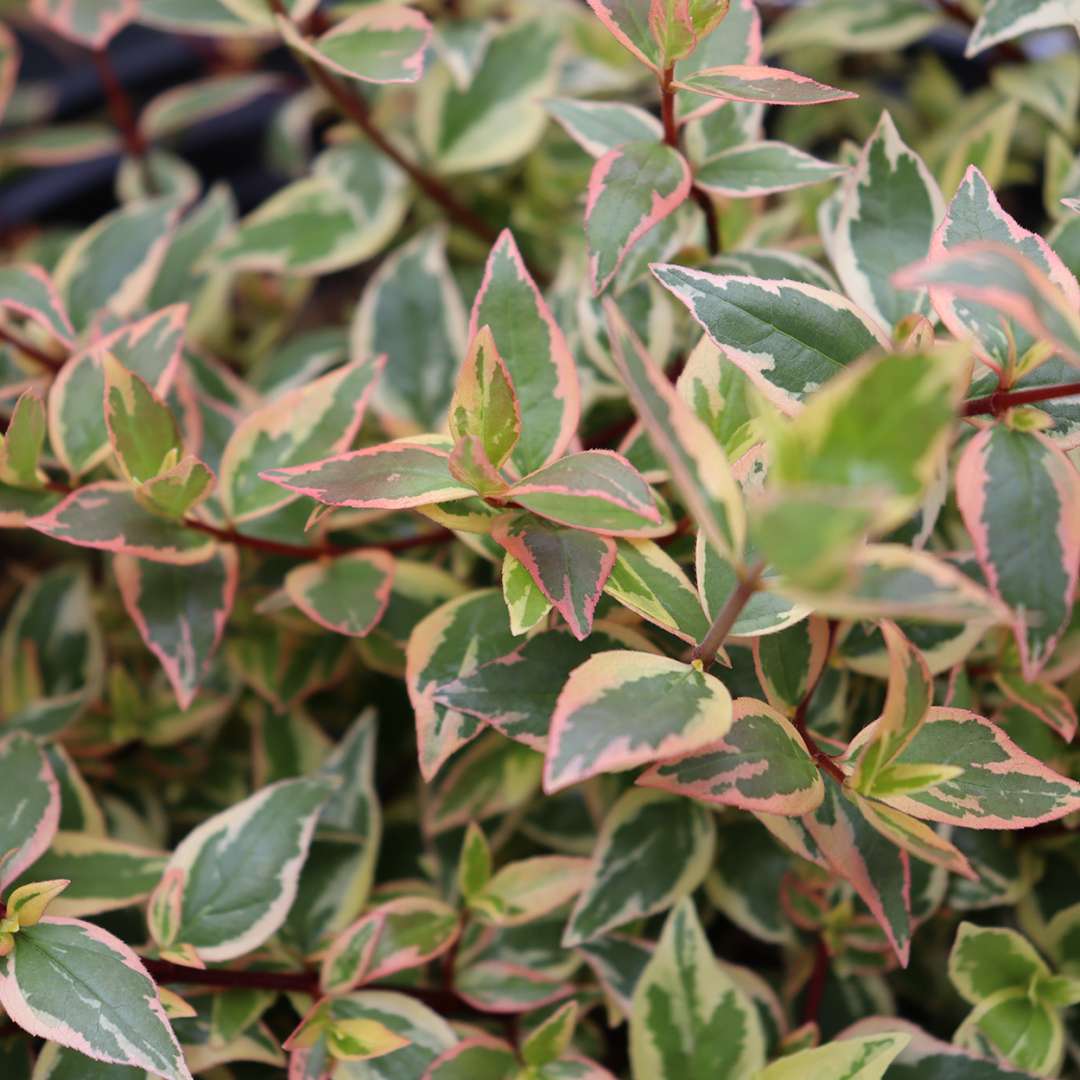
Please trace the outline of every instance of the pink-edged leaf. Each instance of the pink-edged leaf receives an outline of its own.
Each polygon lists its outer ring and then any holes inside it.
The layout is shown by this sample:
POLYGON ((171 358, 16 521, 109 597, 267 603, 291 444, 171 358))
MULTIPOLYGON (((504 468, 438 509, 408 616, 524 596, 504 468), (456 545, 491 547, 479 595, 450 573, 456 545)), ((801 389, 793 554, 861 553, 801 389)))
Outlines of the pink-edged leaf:
POLYGON ((544 790, 550 793, 600 773, 624 771, 647 762, 689 752, 724 736, 732 721, 731 695, 719 680, 695 667, 669 658, 646 653, 626 651, 598 653, 573 671, 562 689, 552 719, 544 776, 544 790))
POLYGON ((977 302, 1018 323, 1037 339, 1051 342, 1069 363, 1080 367, 1080 314, 1061 290, 1037 264, 1012 246, 992 241, 976 241, 960 244, 946 252, 932 255, 926 260, 905 268, 894 275, 893 283, 902 288, 927 287, 963 300, 977 302))
POLYGON ((623 47, 658 74, 662 71, 663 59, 658 45, 649 28, 649 14, 651 6, 648 0, 588 0, 590 8, 605 27, 623 47))
POLYGON ((1076 734, 1078 723, 1076 707, 1066 693, 1051 682, 1042 679, 1029 681, 1015 671, 999 671, 994 678, 997 686, 1007 697, 1025 710, 1035 715, 1067 742, 1071 741, 1076 734))
POLYGON ((723 738, 686 756, 654 765, 638 778, 637 783, 708 802, 778 815, 799 816, 815 809, 822 801, 824 790, 820 772, 797 731, 783 715, 761 702, 750 698, 739 698, 734 702, 732 726, 723 738))
POLYGON ((855 800, 865 820, 885 838, 911 855, 932 865, 943 866, 947 871, 977 881, 977 875, 962 852, 926 823, 882 802, 855 794, 855 800))
POLYGON ((244 418, 227 443, 221 458, 221 494, 224 508, 233 520, 241 521, 261 516, 287 503, 290 497, 279 488, 267 483, 262 474, 272 470, 275 474, 347 452, 361 426, 368 400, 387 360, 383 356, 371 361, 362 358, 283 395, 244 418))
POLYGON ((741 554, 746 528, 742 497, 722 448, 708 427, 678 393, 648 352, 614 303, 608 302, 606 312, 612 360, 641 419, 650 441, 667 465, 673 482, 698 526, 717 550, 736 560, 741 554))
MULTIPOLYGON (((762 20, 754 0, 731 0, 722 28, 700 40, 691 54, 677 62, 674 73, 676 82, 692 76, 700 70, 733 64, 756 65, 762 61, 762 20)), ((698 118, 721 109, 737 115, 752 112, 760 113, 760 105, 747 110, 737 105, 729 109, 723 99, 707 98, 693 92, 678 92, 676 100, 676 114, 681 123, 698 118)))
POLYGON ((499 496, 504 495, 509 486, 508 482, 492 463, 481 439, 475 435, 465 435, 457 439, 449 455, 447 464, 451 476, 484 497, 499 496))
POLYGON ((749 198, 791 190, 836 179, 847 171, 847 167, 818 159, 792 146, 776 141, 765 140, 732 147, 710 156, 707 162, 695 170, 695 183, 716 196, 735 198, 749 198))
POLYGON ((597 161, 590 176, 585 207, 585 230, 589 254, 589 270, 594 293, 600 295, 611 281, 627 253, 647 232, 681 205, 690 193, 691 176, 688 164, 678 151, 658 141, 635 141, 613 148, 597 161))
POLYGON ((371 509, 403 509, 464 498, 475 494, 473 489, 454 480, 448 468, 449 452, 436 446, 401 441, 345 453, 306 465, 265 471, 259 476, 288 490, 307 496, 327 505, 371 509))
POLYGON ((56 33, 80 45, 96 50, 102 50, 116 33, 136 18, 139 12, 138 0, 39 0, 31 0, 30 9, 34 17, 45 24, 56 33))
POLYGON ((486 324, 478 330, 471 343, 450 404, 448 421, 451 435, 458 440, 474 437, 479 439, 488 460, 495 469, 501 466, 510 455, 520 439, 522 427, 521 409, 509 371, 496 346, 490 328, 486 324))
POLYGON ((883 801, 915 817, 965 828, 1005 830, 1020 829, 1058 819, 1080 808, 1080 784, 1056 772, 1021 749, 993 722, 966 710, 934 707, 912 740, 896 761, 901 765, 953 766, 959 774, 927 789, 909 795, 884 797, 883 801))
POLYGON ((191 1074, 158 996, 157 988, 136 954, 124 943, 100 927, 76 919, 45 916, 37 925, 20 930, 15 951, 0 959, 0 1003, 10 1019, 27 1032, 75 1050, 95 1060, 129 1066, 167 1080, 191 1080, 191 1074))
POLYGON ((35 323, 64 347, 71 347, 75 333, 60 295, 49 274, 41 266, 25 264, 0 268, 0 311, 9 312, 35 323))
POLYGON ((285 579, 284 588, 291 601, 313 621, 334 632, 356 637, 366 636, 380 622, 390 600, 395 562, 387 551, 357 552, 329 560, 308 563, 291 570, 285 579))
POLYGON ((58 540, 78 546, 132 555, 158 562, 189 565, 211 558, 216 546, 213 537, 152 513, 141 506, 128 486, 120 481, 102 481, 78 489, 47 513, 27 521, 27 527, 58 540))
POLYGON ((544 103, 548 111, 562 126, 570 137, 594 158, 599 158, 611 150, 627 143, 649 139, 660 141, 662 137, 662 126, 657 118, 640 107, 620 102, 599 101, 584 99, 554 98, 544 103))
MULTIPOLYGON (((1006 244, 1041 270, 1075 308, 1080 308, 1080 287, 1072 273, 1043 238, 1024 228, 1003 209, 989 183, 976 166, 972 165, 968 169, 932 239, 929 254, 931 260, 945 256, 962 245, 980 241, 1006 244)), ((1017 358, 1022 357, 1034 342, 1031 333, 1011 320, 1003 321, 997 307, 961 299, 947 289, 931 288, 930 296, 934 309, 950 332, 959 339, 973 337, 981 359, 999 372, 1003 370, 1013 349, 1017 358)))
POLYGON ((402 896, 387 902, 374 909, 383 919, 363 980, 367 982, 374 982, 400 971, 416 968, 445 953, 457 941, 461 927, 460 920, 455 909, 440 900, 423 896, 402 896))
POLYGON ((1080 476, 1071 461, 1043 435, 995 424, 978 433, 967 445, 958 465, 956 479, 957 501, 991 591, 1011 609, 1024 677, 1032 680, 1050 656, 1071 615, 1080 564, 1080 476))
POLYGON ((427 18, 415 8, 389 3, 376 3, 362 8, 316 39, 309 39, 300 34, 292 19, 279 17, 276 23, 286 43, 336 75, 376 84, 414 83, 421 77, 425 53, 431 40, 432 28, 427 18))
POLYGON ((827 619, 811 617, 773 634, 753 638, 752 645, 755 671, 768 702, 777 710, 787 715, 793 715, 820 678, 828 659, 831 643, 829 625, 827 619))
POLYGON ((367 972, 386 919, 385 913, 377 910, 366 914, 338 934, 324 956, 320 969, 320 988, 324 994, 334 994, 347 992, 360 984, 367 972))
POLYGON ((895 846, 868 823, 858 807, 830 776, 825 776, 825 799, 815 812, 804 817, 805 826, 833 871, 848 881, 882 927, 902 965, 907 966, 912 933, 910 900, 910 866, 907 852, 895 846))
POLYGON ((591 633, 594 611, 616 560, 616 544, 613 538, 566 527, 526 514, 500 516, 493 524, 491 534, 494 540, 526 568, 543 594, 566 620, 576 638, 583 640, 591 633))
POLYGON ((486 1035, 476 1035, 463 1040, 437 1057, 427 1068, 421 1080, 508 1080, 521 1070, 514 1048, 507 1043, 486 1035))
POLYGON ((784 69, 760 65, 738 64, 704 69, 677 79, 674 85, 680 89, 728 101, 754 102, 775 105, 813 105, 857 98, 857 94, 823 84, 811 78, 784 69))
POLYGON ((483 278, 472 307, 469 326, 469 339, 474 339, 481 326, 489 326, 497 349, 505 364, 518 397, 522 416, 528 418, 510 460, 519 473, 528 473, 560 457, 575 437, 580 413, 580 391, 575 363, 567 342, 528 271, 510 231, 503 230, 489 254, 483 278))
POLYGON ((872 791, 874 777, 894 759, 911 740, 924 720, 933 701, 933 682, 926 662, 919 651, 913 647, 895 623, 884 620, 881 629, 887 651, 889 667, 886 697, 882 713, 873 726, 874 736, 860 756, 855 783, 860 791, 872 791))
POLYGON ((638 472, 621 456, 609 450, 592 450, 570 455, 527 476, 513 486, 507 494, 508 499, 540 516, 573 528, 613 535, 631 536, 654 535, 669 531, 648 485, 638 472))
POLYGON ((505 1014, 523 1013, 567 998, 574 993, 574 985, 570 982, 524 964, 494 959, 483 959, 460 969, 455 979, 455 991, 472 1006, 482 1012, 505 1014))
POLYGON ((0 119, 1 121, 16 84, 21 55, 17 40, 10 30, 0 23, 0 119))
POLYGON ((49 847, 58 827, 60 816, 60 789, 52 769, 43 751, 28 733, 14 732, 0 739, 0 787, 5 792, 0 808, 0 891, 4 890, 37 860, 49 847))
POLYGON ((187 709, 212 668, 213 659, 233 607, 239 572, 239 560, 236 548, 221 545, 208 559, 193 566, 179 566, 136 558, 127 554, 118 554, 114 561, 114 570, 124 604, 146 645, 162 664, 181 709, 187 709))
POLYGON ((508 863, 500 868, 478 892, 468 898, 469 906, 483 922, 502 927, 515 927, 536 921, 569 903, 585 886, 590 874, 590 860, 581 857, 557 855, 541 855, 508 863))

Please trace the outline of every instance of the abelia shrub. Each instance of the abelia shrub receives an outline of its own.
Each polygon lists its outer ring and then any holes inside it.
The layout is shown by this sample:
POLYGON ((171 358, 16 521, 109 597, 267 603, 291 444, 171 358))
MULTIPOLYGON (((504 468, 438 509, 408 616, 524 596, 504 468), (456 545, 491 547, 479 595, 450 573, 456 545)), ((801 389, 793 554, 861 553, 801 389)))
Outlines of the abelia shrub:
POLYGON ((815 0, 790 8, 744 0, 352 4, 299 0, 34 0, 1 5, 0 513, 6 570, 0 589, 0 1068, 3 1080, 605 1080, 959 1080, 1080 1075, 1080 764, 1073 749, 1080 684, 1080 156, 1080 11, 1071 0, 815 0), (253 153, 230 175, 228 142, 254 130, 253 153))

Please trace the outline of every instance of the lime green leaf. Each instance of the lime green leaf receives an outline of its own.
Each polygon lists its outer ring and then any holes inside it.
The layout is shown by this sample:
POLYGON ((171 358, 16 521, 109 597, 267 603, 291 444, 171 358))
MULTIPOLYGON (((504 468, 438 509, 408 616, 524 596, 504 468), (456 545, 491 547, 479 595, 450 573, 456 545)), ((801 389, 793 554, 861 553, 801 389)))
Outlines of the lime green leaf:
POLYGON ((157 476, 167 458, 173 459, 182 449, 179 431, 170 410, 145 382, 114 358, 105 353, 102 359, 105 380, 104 415, 111 445, 125 475, 137 484, 157 476))
POLYGON ((522 423, 521 410, 509 372, 496 347, 490 328, 485 324, 475 334, 464 362, 450 406, 449 423, 451 435, 457 439, 473 436, 478 438, 491 465, 496 468, 502 465, 513 451, 521 435, 522 423))
POLYGON ((589 876, 589 861, 583 858, 553 855, 538 856, 509 863, 500 868, 481 888, 468 898, 469 905, 482 921, 499 926, 516 926, 532 923, 569 902, 583 889, 589 876))
POLYGON ((11 413, 6 433, 0 437, 0 482, 17 488, 36 489, 43 485, 43 476, 39 471, 38 464, 46 433, 45 409, 41 397, 31 388, 20 395, 11 413))
POLYGON ((788 1055, 774 1062, 757 1074, 756 1080, 794 1080, 817 1075, 828 1076, 837 1080, 879 1080, 886 1075, 890 1065, 911 1039, 906 1033, 873 1035, 832 1041, 822 1046, 788 1055))
POLYGON ((552 605, 533 579, 531 573, 519 560, 508 554, 503 561, 501 578, 504 598, 507 608, 512 633, 516 636, 525 634, 536 626, 550 611, 552 605))
POLYGON ((957 929, 956 937, 949 958, 949 976, 955 988, 966 1001, 976 1004, 1003 990, 1026 990, 1034 978, 1049 975, 1049 968, 1033 947, 1019 934, 1009 929, 978 926, 969 922, 962 922, 957 929))
POLYGON ((1058 1011, 1032 998, 1023 990, 1005 989, 981 1001, 969 1015, 954 1035, 957 1044, 982 1056, 994 1055, 1031 1075, 1052 1077, 1059 1073, 1065 1050, 1064 1026, 1058 1011))

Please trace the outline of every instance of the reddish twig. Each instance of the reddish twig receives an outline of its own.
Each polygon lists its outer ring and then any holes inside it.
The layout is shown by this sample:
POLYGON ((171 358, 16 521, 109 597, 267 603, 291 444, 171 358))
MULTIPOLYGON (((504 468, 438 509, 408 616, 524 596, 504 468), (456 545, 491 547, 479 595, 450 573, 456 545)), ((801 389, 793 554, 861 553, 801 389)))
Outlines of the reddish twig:
POLYGON ((846 775, 832 757, 822 750, 809 730, 807 724, 807 715, 815 693, 822 680, 835 643, 838 624, 834 619, 829 622, 829 638, 824 663, 813 683, 809 686, 793 717, 793 725, 799 733, 809 753, 820 768, 827 772, 840 784, 846 783, 846 775))
POLYGON ((1024 390, 1015 390, 1011 391, 999 390, 989 395, 968 400, 964 403, 961 414, 965 417, 984 415, 999 416, 1011 407, 1080 395, 1080 381, 1068 383, 1050 385, 1024 390))
POLYGON ((803 1022, 808 1023, 817 1021, 823 997, 830 966, 830 957, 826 946, 823 937, 819 936, 816 940, 814 965, 808 986, 803 1011, 803 1022))
POLYGON ((138 127, 130 99, 118 78, 104 49, 97 49, 92 52, 103 88, 109 113, 123 140, 127 153, 136 160, 142 160, 146 155, 148 148, 146 141, 138 127))
POLYGON ((731 631, 739 615, 760 586, 760 580, 765 568, 764 562, 759 560, 742 575, 737 585, 716 617, 702 641, 691 650, 691 659, 700 660, 705 669, 711 667, 719 650, 731 631))

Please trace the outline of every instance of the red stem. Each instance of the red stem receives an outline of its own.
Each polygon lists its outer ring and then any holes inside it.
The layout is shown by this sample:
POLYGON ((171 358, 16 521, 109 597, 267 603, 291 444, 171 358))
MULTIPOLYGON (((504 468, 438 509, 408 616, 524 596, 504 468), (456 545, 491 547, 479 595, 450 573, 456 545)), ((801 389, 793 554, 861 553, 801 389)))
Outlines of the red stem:
POLYGON ((123 139, 127 153, 136 160, 144 159, 148 148, 146 141, 138 127, 130 99, 119 80, 104 49, 96 49, 93 53, 99 76, 102 83, 108 108, 113 120, 123 139))
POLYGON ((983 397, 971 399, 963 404, 962 416, 992 415, 999 416, 1010 407, 1073 396, 1080 394, 1080 381, 1068 383, 1051 385, 1024 390, 1008 391, 1000 390, 983 397))
POLYGON ((800 734, 809 753, 820 768, 827 772, 841 785, 846 782, 846 775, 829 754, 822 750, 807 727, 807 715, 814 695, 824 676, 830 656, 834 647, 838 624, 834 619, 829 622, 829 639, 825 659, 814 683, 808 688, 793 717, 793 725, 800 734))
POLYGON ((816 941, 814 966, 808 986, 803 1012, 803 1022, 808 1023, 817 1021, 823 997, 830 966, 830 957, 823 938, 819 936, 816 941))

